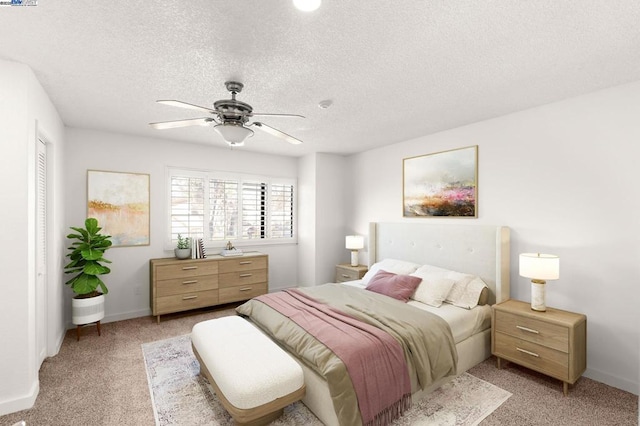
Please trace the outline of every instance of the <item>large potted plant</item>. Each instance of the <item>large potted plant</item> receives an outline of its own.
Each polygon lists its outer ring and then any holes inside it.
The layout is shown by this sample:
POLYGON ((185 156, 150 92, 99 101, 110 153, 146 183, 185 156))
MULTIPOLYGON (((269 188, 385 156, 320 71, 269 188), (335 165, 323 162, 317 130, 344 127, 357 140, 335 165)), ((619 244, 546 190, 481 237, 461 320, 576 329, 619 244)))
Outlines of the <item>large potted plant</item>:
POLYGON ((94 218, 88 218, 85 222, 85 228, 71 227, 76 233, 69 234, 66 238, 74 240, 69 248, 70 252, 66 256, 70 258, 70 263, 65 266, 65 273, 76 275, 66 282, 76 295, 72 300, 72 323, 78 325, 88 324, 100 321, 104 316, 104 295, 108 293, 108 289, 100 276, 110 273, 110 269, 101 263, 112 263, 103 257, 104 253, 112 244, 109 235, 100 234, 101 229, 98 225, 98 221, 94 218))

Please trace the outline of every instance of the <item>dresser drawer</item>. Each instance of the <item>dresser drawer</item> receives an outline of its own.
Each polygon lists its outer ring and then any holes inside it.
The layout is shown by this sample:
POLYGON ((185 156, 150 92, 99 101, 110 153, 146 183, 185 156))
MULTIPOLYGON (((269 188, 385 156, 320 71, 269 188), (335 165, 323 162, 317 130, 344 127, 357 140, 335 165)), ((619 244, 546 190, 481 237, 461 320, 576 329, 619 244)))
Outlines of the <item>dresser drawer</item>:
POLYGON ((219 273, 219 288, 225 288, 250 285, 250 284, 263 283, 267 282, 267 269, 259 269, 257 270, 250 270, 238 272, 219 273))
POLYGON ((547 322, 507 312, 495 310, 496 320, 496 332, 504 333, 514 337, 564 352, 569 352, 569 329, 560 325, 547 322))
POLYGON ((157 311, 155 315, 159 315, 169 313, 205 307, 218 304, 218 290, 205 290, 207 291, 193 292, 161 297, 157 297, 157 311))
POLYGON ((168 265, 163 265, 157 266, 156 275, 156 280, 165 280, 177 278, 191 277, 201 275, 213 275, 218 273, 218 262, 210 262, 197 260, 199 261, 183 261, 168 265))
POLYGON ((225 288, 220 288, 219 292, 219 303, 228 303, 238 301, 247 300, 260 295, 267 293, 267 283, 259 283, 255 284, 229 287, 225 288))
POLYGON ((218 275, 206 275, 204 276, 195 276, 157 281, 157 296, 160 297, 185 293, 190 292, 196 292, 206 290, 218 289, 218 275))
POLYGON ((495 332, 495 355, 524 366, 564 381, 569 381, 569 357, 567 353, 560 351, 525 340, 501 333, 495 332))
POLYGON ((243 271, 258 269, 267 269, 267 256, 255 257, 243 257, 235 259, 227 259, 219 262, 219 270, 220 274, 225 273, 243 271))

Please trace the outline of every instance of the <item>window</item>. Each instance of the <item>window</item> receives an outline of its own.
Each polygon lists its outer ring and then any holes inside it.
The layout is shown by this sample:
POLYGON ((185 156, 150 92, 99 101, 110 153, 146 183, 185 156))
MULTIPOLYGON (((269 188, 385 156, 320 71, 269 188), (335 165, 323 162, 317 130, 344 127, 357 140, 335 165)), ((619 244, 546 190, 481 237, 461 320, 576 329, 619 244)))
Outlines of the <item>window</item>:
POLYGON ((172 242, 176 240, 178 234, 189 237, 202 238, 206 246, 221 246, 229 240, 234 242, 249 241, 292 241, 295 236, 295 180, 226 173, 175 169, 168 169, 169 201, 169 227, 172 242))

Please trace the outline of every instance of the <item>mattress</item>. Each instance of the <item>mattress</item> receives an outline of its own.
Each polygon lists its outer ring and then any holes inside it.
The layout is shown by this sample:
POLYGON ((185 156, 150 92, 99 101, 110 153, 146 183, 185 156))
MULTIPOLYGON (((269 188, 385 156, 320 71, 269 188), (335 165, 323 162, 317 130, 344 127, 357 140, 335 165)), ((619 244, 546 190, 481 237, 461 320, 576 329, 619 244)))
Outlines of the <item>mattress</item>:
MULTIPOLYGON (((472 309, 465 309, 445 303, 437 308, 411 299, 407 304, 432 313, 437 315, 444 319, 450 326, 454 340, 456 344, 479 332, 490 328, 491 324, 491 308, 489 305, 477 306, 472 309)), ((360 279, 353 281, 342 282, 343 285, 348 285, 364 289, 366 287, 360 279)))

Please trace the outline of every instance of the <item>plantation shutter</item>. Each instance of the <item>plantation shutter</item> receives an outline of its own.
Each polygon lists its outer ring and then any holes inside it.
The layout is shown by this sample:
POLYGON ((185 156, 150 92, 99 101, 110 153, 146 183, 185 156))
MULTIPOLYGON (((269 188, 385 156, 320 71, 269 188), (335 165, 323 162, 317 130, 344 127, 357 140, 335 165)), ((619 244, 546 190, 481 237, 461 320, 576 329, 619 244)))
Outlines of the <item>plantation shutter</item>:
POLYGON ((243 182, 242 187, 242 239, 265 238, 266 206, 266 183, 252 182, 243 182))
POLYGON ((209 240, 231 240, 238 238, 238 200, 239 184, 236 180, 214 179, 210 179, 209 184, 209 198, 210 216, 207 235, 209 240))
POLYGON ((170 184, 171 186, 171 214, 171 240, 177 240, 177 235, 180 234, 184 237, 192 236, 193 237, 204 235, 205 187, 205 179, 201 177, 177 176, 172 176, 170 184))
POLYGON ((294 189, 292 184, 272 184, 271 188, 270 207, 270 238, 289 238, 293 237, 294 203, 294 189))

